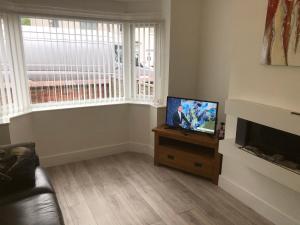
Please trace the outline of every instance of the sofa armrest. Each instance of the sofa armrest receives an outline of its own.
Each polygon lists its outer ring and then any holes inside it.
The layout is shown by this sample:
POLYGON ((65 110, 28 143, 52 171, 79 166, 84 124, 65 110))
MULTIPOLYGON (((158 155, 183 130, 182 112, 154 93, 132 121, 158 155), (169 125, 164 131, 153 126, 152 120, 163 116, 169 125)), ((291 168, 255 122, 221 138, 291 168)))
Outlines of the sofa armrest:
POLYGON ((64 225, 63 215, 62 214, 58 203, 55 194, 47 193, 32 196, 13 202, 4 205, 0 205, 0 224, 3 225, 64 225))
POLYGON ((3 196, 1 196, 0 201, 0 205, 6 204, 10 202, 18 201, 20 199, 26 198, 35 195, 46 193, 54 193, 54 190, 52 185, 45 171, 45 170, 38 166, 35 170, 35 184, 33 187, 27 188, 21 191, 7 195, 3 196))

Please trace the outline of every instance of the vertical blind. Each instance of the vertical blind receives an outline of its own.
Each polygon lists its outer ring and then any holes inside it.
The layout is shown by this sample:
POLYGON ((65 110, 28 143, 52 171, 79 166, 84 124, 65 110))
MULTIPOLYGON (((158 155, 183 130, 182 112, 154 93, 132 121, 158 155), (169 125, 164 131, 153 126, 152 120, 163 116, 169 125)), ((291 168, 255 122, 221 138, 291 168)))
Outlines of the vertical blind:
POLYGON ((21 42, 21 37, 19 27, 19 23, 18 16, 14 15, 0 14, 0 118, 1 122, 7 122, 10 117, 26 111, 29 109, 30 105, 28 97, 28 92, 26 88, 25 70, 24 70, 22 45, 21 42))
POLYGON ((21 17, 22 24, 23 40, 25 53, 27 73, 29 84, 31 100, 33 105, 55 104, 72 104, 80 102, 89 103, 104 101, 119 101, 124 100, 123 44, 123 25, 120 23, 110 22, 69 19, 30 17, 21 17))
POLYGON ((134 38, 133 36, 134 41, 133 52, 135 62, 134 71, 134 86, 133 84, 134 92, 134 98, 138 100, 148 100, 154 98, 155 89, 154 91, 155 85, 155 60, 156 62, 155 55, 155 24, 134 24, 133 26, 134 38))

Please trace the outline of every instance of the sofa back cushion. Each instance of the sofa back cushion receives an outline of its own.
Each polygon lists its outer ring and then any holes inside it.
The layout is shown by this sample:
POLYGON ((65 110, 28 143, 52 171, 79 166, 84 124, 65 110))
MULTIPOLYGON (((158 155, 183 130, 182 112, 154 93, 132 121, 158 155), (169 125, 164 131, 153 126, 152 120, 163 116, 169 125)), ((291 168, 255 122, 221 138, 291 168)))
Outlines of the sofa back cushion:
POLYGON ((30 147, 26 144, 22 145, 0 146, 0 195, 11 193, 34 185, 35 179, 35 169, 38 164, 38 160, 34 148, 30 147))

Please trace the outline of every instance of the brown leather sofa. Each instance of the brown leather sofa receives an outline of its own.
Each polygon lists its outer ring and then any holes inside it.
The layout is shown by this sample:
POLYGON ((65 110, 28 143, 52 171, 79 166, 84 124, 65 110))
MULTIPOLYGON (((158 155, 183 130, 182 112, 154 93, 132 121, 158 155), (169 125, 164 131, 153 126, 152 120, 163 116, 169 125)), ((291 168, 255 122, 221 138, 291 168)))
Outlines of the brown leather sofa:
MULTIPOLYGON (((10 192, 6 194, 0 196, 0 224, 3 225, 64 225, 63 217, 59 206, 57 200, 54 190, 48 177, 44 170, 40 167, 38 161, 35 171, 35 180, 34 185, 17 191, 10 192)), ((33 143, 27 143, 29 144, 23 144, 6 146, 3 148, 9 147, 22 146, 33 148, 35 147, 33 143)))

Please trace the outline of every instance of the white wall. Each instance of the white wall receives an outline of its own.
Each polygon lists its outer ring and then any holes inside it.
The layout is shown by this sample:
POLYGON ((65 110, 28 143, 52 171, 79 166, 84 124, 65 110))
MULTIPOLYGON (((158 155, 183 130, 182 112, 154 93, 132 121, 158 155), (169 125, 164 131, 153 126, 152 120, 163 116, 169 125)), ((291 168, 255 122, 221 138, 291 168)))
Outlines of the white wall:
POLYGON ((200 45, 199 52, 200 52, 198 60, 199 67, 197 93, 197 97, 201 99, 210 100, 219 102, 219 121, 225 122, 225 115, 224 110, 225 100, 227 99, 230 73, 230 59, 231 45, 230 38, 231 34, 230 13, 231 10, 229 1, 219 0, 201 0, 200 19, 200 36, 199 41, 200 45))
POLYGON ((170 54, 169 77, 169 95, 195 98, 197 95, 197 81, 199 62, 200 17, 201 1, 197 0, 171 0, 171 20, 170 43, 170 54))
MULTIPOLYGON (((32 7, 34 8, 39 7, 42 9, 63 9, 79 11, 86 11, 97 12, 97 11, 106 13, 127 14, 137 14, 148 13, 152 14, 161 12, 161 0, 153 0, 138 2, 140 1, 130 1, 100 0, 89 0, 83 1, 75 0, 48 0, 44 1, 34 0, 29 0, 25 1, 21 0, 0 0, 4 4, 10 3, 13 7, 11 8, 19 12, 26 11, 32 7)), ((56 13, 60 14, 54 11, 50 11, 56 13)), ((40 13, 39 11, 35 13, 40 13)))
POLYGON ((229 94, 229 98, 241 98, 293 110, 300 111, 300 67, 268 66, 260 64, 260 59, 262 48, 262 42, 264 30, 267 7, 267 1, 255 0, 250 1, 232 0, 231 6, 232 18, 232 36, 233 50, 231 62, 231 76, 229 94))
MULTIPOLYGON (((167 96, 169 92, 169 84, 170 56, 170 40, 171 20, 171 0, 162 0, 161 3, 162 14, 164 22, 163 27, 162 42, 164 50, 162 53, 161 66, 161 82, 163 85, 161 88, 161 92, 160 96, 167 96)), ((162 99, 162 101, 166 101, 166 99, 162 99)), ((160 103, 163 104, 165 103, 160 103)))
MULTIPOLYGON (((230 23, 227 27, 230 34, 229 45, 231 45, 230 62, 230 71, 229 98, 236 98, 278 107, 290 110, 300 111, 300 67, 267 66, 260 64, 260 60, 267 7, 268 1, 254 0, 250 1, 234 0, 227 1, 229 9, 230 23)), ((248 168, 243 162, 234 159, 224 154, 223 163, 223 169, 220 183, 222 187, 254 209, 268 218, 278 225, 300 224, 300 194, 281 184, 248 168)), ((235 138, 236 116, 228 116, 226 128, 227 137, 235 138)), ((222 29, 224 33, 227 29, 222 29)), ((268 116, 272 117, 272 112, 268 116)))
MULTIPOLYGON (((282 185, 266 176, 263 175, 252 169, 247 167, 243 161, 231 158, 224 154, 223 159, 222 174, 220 178, 219 184, 221 187, 253 209, 277 225, 300 225, 300 194, 284 185, 282 185)), ((239 151, 237 148, 232 151, 239 151)))
POLYGON ((9 124, 0 124, 0 145, 3 145, 10 144, 9 126, 9 124))
POLYGON ((129 13, 138 13, 143 12, 147 13, 160 12, 162 11, 161 4, 161 2, 165 1, 169 1, 167 0, 149 0, 147 1, 128 1, 127 6, 126 12, 129 13))
POLYGON ((152 106, 142 105, 130 104, 128 113, 129 117, 129 141, 132 145, 130 146, 132 150, 142 151, 143 152, 154 156, 154 137, 152 129, 162 124, 164 124, 165 120, 165 107, 156 108, 152 106))
POLYGON ((128 116, 127 105, 108 105, 110 106, 88 107, 69 109, 35 112, 32 114, 34 135, 36 140, 39 153, 42 157, 85 150, 93 148, 99 148, 105 146, 121 144, 126 142, 129 136, 127 131, 128 123, 128 116))
POLYGON ((121 2, 102 0, 89 0, 83 1, 61 0, 48 0, 44 1, 34 0, 27 0, 26 2, 21 0, 9 0, 10 2, 25 5, 23 6, 29 5, 45 7, 53 7, 74 9, 87 10, 96 10, 114 12, 125 12, 127 7, 127 6, 126 2, 121 2))
POLYGON ((206 0, 187 0, 189 1, 171 0, 170 42, 169 87, 169 95, 196 98, 220 102, 219 115, 219 121, 225 121, 224 105, 228 94, 228 90, 230 71, 230 46, 229 41, 230 33, 229 6, 228 1, 206 0))
POLYGON ((10 119, 9 128, 11 143, 33 142, 35 141, 35 139, 33 131, 33 127, 32 114, 31 113, 27 114, 21 115, 10 119))
POLYGON ((10 134, 12 143, 17 143, 31 141, 35 142, 37 150, 43 165, 48 166, 86 159, 119 152, 126 151, 126 144, 129 140, 128 123, 129 125, 128 112, 128 104, 121 104, 119 105, 111 105, 90 107, 86 107, 70 109, 64 109, 34 112, 11 119, 10 126, 10 134))
POLYGON ((227 97, 232 98, 239 98, 289 109, 296 111, 300 111, 300 67, 270 66, 262 65, 260 61, 267 6, 267 1, 256 0, 252 1, 234 0, 221 1, 217 0, 201 0, 200 11, 200 16, 199 63, 199 72, 197 90, 197 97, 201 99, 212 99, 220 102, 220 110, 219 117, 223 122, 225 118, 224 109, 224 104, 227 97))
POLYGON ((42 164, 46 166, 87 159, 126 151, 135 151, 153 155, 153 140, 152 129, 164 121, 164 108, 158 108, 148 105, 122 104, 118 105, 108 105, 89 107, 85 107, 70 109, 64 109, 44 111, 38 111, 11 119, 10 128, 10 134, 12 143, 16 143, 32 141, 36 143, 37 151, 41 159, 42 164))
POLYGON ((144 144, 150 144, 149 140, 149 136, 151 131, 151 113, 150 106, 148 107, 144 105, 135 105, 131 104, 128 111, 129 123, 129 140, 132 142, 144 144))

